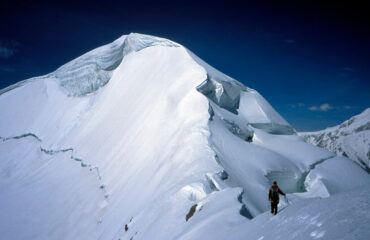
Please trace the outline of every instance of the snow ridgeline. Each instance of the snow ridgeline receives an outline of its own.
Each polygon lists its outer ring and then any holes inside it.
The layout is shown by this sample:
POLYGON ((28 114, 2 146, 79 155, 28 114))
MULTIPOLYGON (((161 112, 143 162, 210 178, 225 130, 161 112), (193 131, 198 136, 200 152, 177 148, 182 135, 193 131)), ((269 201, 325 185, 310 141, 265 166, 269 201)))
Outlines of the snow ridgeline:
POLYGON ((93 92, 104 86, 110 79, 114 70, 119 66, 124 56, 134 51, 138 51, 151 46, 159 46, 178 47, 177 44, 169 40, 156 37, 132 33, 133 34, 125 35, 111 43, 93 50, 75 59, 60 67, 54 72, 41 77, 29 79, 28 81, 22 81, 16 84, 10 86, 4 89, 0 90, 0 95, 15 88, 22 86, 28 82, 41 78, 57 78, 60 82, 61 86, 66 90, 68 95, 73 96, 82 96, 93 92))
MULTIPOLYGON (((248 225, 259 233, 265 231, 255 225, 268 209, 267 192, 272 181, 277 180, 294 205, 283 211, 289 213, 289 221, 299 220, 299 209, 288 211, 303 202, 317 211, 328 208, 312 197, 335 197, 343 200, 338 206, 344 207, 346 197, 342 193, 357 187, 356 194, 361 192, 361 187, 369 183, 369 175, 350 161, 304 142, 289 125, 258 92, 217 71, 182 46, 167 40, 140 34, 130 34, 82 56, 61 67, 55 72, 12 87, 0 94, 0 135, 4 141, 0 143, 0 164, 1 210, 4 214, 0 218, 0 235, 8 239, 29 239, 36 235, 38 239, 157 239, 222 239, 230 233, 229 239, 249 239, 245 230, 248 225), (70 159, 76 155, 80 159, 88 159, 90 165, 98 167, 99 178, 70 159), (101 178, 109 194, 107 199, 101 192, 101 178), (12 138, 30 132, 40 140, 33 137, 12 138), (39 147, 41 138, 43 148, 39 147)), ((324 237, 338 230, 333 227, 317 232, 314 237, 324 237)), ((369 201, 365 194, 359 194, 359 201, 368 206, 369 201)), ((370 236, 367 227, 358 231, 365 236, 370 236)), ((291 230, 297 231, 301 226, 292 225, 291 230)), ((349 215, 350 220, 358 215, 349 215)), ((345 232, 351 234, 350 227, 345 232)))
POLYGON ((370 108, 368 108, 358 115, 354 116, 348 120, 339 125, 315 132, 305 132, 299 133, 305 140, 307 142, 326 149, 339 155, 347 157, 358 163, 363 168, 370 173, 370 108))

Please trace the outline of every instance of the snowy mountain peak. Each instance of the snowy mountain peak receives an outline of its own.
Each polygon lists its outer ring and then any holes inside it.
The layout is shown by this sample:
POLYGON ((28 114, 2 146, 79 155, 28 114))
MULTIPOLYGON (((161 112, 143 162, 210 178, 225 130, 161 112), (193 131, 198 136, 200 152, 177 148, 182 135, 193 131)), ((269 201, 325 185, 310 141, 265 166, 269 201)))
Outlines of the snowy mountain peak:
POLYGON ((361 113, 357 115, 352 117, 348 120, 339 125, 339 128, 343 129, 345 128, 354 130, 355 132, 359 132, 363 131, 370 130, 370 108, 367 108, 361 113))
POLYGON ((339 155, 342 155, 348 157, 356 162, 370 173, 370 108, 368 108, 358 115, 352 117, 339 125, 315 132, 305 132, 299 133, 307 142, 329 150, 339 155))
POLYGON ((127 35, 124 41, 123 54, 124 56, 134 51, 136 52, 148 47, 155 46, 176 47, 180 47, 180 45, 169 40, 153 36, 135 33, 130 33, 132 34, 127 35))
POLYGON ((79 96, 94 92, 106 84, 110 79, 113 72, 119 65, 125 56, 132 52, 137 52, 148 47, 155 46, 178 47, 180 46, 168 40, 152 36, 134 33, 123 36, 111 43, 93 50, 64 65, 48 76, 57 78, 62 86, 66 89, 69 95, 75 96, 79 96))
MULTIPOLYGON (((93 50, 59 68, 53 73, 21 82, 0 92, 0 203, 0 236, 5 239, 75 239, 257 239, 264 237, 246 234, 245 230, 260 226, 261 219, 267 219, 270 206, 267 195, 273 181, 278 181, 280 188, 287 193, 291 206, 281 200, 279 209, 284 210, 281 223, 294 222, 293 226, 283 225, 295 233, 302 228, 320 232, 314 236, 337 236, 337 228, 325 228, 331 217, 320 218, 321 222, 307 228, 307 222, 300 219, 317 219, 317 212, 328 207, 312 198, 331 198, 335 194, 336 207, 340 208, 347 203, 349 189, 354 191, 362 207, 369 209, 368 191, 363 194, 362 188, 370 183, 369 175, 351 161, 305 142, 259 93, 211 67, 186 48, 169 40, 138 34, 129 34, 118 39, 112 43, 93 50), (302 217, 296 209, 303 204, 308 207, 302 217)), ((353 234, 370 235, 367 225, 354 233, 352 225, 340 232, 353 238, 353 234)), ((358 216, 357 211, 344 215, 340 213, 335 215, 338 220, 351 224, 358 216)), ((256 233, 261 234, 265 229, 261 227, 256 233)), ((360 216, 366 221, 370 216, 360 216)), ((276 237, 287 239, 284 234, 276 237)))

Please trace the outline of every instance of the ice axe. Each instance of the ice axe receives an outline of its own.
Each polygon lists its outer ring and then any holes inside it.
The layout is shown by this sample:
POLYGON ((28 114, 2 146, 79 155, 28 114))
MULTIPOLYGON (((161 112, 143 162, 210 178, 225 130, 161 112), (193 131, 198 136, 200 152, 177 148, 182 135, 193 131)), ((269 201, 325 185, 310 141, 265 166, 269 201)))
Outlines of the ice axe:
POLYGON ((285 200, 288 205, 290 205, 290 204, 289 200, 288 200, 286 195, 284 195, 285 200))

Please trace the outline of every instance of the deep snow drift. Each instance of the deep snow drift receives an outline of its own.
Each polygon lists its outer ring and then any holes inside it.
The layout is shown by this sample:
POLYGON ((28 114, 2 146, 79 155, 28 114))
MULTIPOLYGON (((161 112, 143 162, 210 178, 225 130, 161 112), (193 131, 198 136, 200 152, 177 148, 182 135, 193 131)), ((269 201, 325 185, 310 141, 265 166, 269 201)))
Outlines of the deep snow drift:
POLYGON ((274 239, 294 239, 303 234, 307 239, 341 235, 358 239, 369 239, 370 229, 364 225, 370 221, 369 215, 362 210, 370 207, 369 193, 365 190, 370 182, 369 175, 352 161, 306 143, 258 92, 217 71, 182 46, 165 39, 139 34, 124 35, 110 44, 96 49, 66 64, 50 74, 21 82, 0 91, 0 200, 0 236, 5 239, 242 239, 255 236, 261 239, 271 239, 270 226, 283 229, 275 232, 274 239), (279 216, 269 217, 268 187, 276 179, 292 203, 288 206, 281 201, 281 207, 286 207, 279 216), (337 221, 346 223, 346 229, 335 223, 329 216, 320 218, 315 230, 303 228, 301 222, 310 221, 323 211, 331 212, 337 221), (349 194, 357 196, 352 203, 349 194), (335 205, 329 206, 331 199, 335 200, 335 205))
POLYGON ((370 173, 370 108, 366 108, 361 114, 354 116, 348 120, 337 126, 331 127, 321 131, 313 132, 305 132, 299 133, 307 142, 326 149, 339 155, 347 157, 353 160, 370 173))

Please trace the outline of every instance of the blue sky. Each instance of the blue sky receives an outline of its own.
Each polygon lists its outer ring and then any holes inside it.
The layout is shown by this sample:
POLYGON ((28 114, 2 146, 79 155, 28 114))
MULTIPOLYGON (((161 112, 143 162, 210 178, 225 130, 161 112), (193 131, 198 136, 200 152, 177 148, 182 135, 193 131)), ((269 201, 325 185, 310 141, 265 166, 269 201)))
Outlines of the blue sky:
POLYGON ((48 73, 65 63, 94 48, 110 42, 124 34, 132 32, 144 33, 168 38, 187 47, 211 65, 248 86, 257 90, 299 131, 316 130, 335 125, 362 111, 370 106, 369 29, 369 18, 365 7, 358 4, 344 5, 321 1, 149 1, 132 2, 120 1, 76 1, 72 2, 24 1, 0 1, 0 89, 27 78, 48 73))

